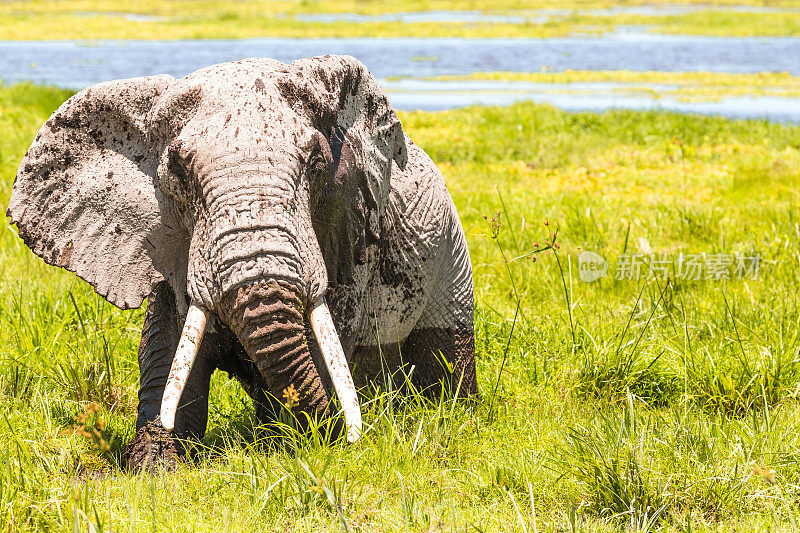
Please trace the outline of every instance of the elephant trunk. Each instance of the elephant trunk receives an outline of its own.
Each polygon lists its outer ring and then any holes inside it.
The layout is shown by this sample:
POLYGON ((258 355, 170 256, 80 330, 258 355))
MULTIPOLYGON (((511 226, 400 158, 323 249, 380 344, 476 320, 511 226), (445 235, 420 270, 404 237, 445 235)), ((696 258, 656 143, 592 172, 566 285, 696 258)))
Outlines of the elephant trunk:
POLYGON ((330 400, 323 386, 312 359, 305 334, 303 301, 295 288, 284 282, 272 280, 268 282, 246 285, 226 294, 221 303, 223 318, 229 325, 267 383, 271 391, 279 400, 295 409, 324 415, 330 400))
MULTIPOLYGON (((344 409, 348 440, 355 441, 361 429, 360 412, 351 376, 332 323, 324 318, 320 322, 317 304, 306 316, 303 297, 294 286, 284 282, 272 280, 238 288, 223 297, 222 306, 226 320, 266 381, 270 390, 281 402, 292 410, 302 425, 306 426, 306 416, 325 418, 333 414, 330 394, 325 388, 309 348, 309 341, 317 341, 344 409), (305 324, 308 317, 317 339, 307 339, 305 324), (331 329, 338 349, 332 346, 331 329)), ((342 427, 336 427, 336 433, 341 432, 342 427)))
MULTIPOLYGON (((295 288, 285 282, 272 281, 244 286, 229 293, 223 298, 220 315, 229 325, 267 383, 270 392, 293 412, 304 428, 308 420, 302 413, 323 418, 332 414, 330 397, 323 385, 310 352, 306 334, 303 302, 295 288)), ((161 421, 164 428, 171 431, 174 427, 177 407, 197 353, 204 330, 207 313, 193 304, 189 310, 179 344, 174 357, 161 405, 161 421)))

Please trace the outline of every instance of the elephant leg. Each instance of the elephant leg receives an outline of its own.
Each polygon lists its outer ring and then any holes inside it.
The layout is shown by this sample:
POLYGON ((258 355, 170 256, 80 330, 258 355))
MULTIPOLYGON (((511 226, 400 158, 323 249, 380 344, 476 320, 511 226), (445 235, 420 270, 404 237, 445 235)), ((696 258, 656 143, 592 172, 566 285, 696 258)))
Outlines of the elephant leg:
POLYGON ((166 282, 160 282, 149 297, 138 355, 140 371, 140 382, 138 412, 135 437, 125 450, 126 465, 135 470, 156 468, 161 465, 171 468, 186 451, 185 444, 192 441, 199 442, 205 433, 208 415, 208 400, 211 375, 215 368, 219 353, 223 348, 218 335, 212 334, 205 336, 180 401, 173 432, 168 432, 161 426, 159 415, 163 393, 180 336, 181 327, 177 313, 174 293, 166 282))
POLYGON ((473 309, 473 295, 471 277, 464 275, 466 281, 454 276, 459 282, 454 291, 437 290, 411 332, 402 345, 402 358, 407 367, 415 367, 410 379, 413 386, 429 398, 438 398, 443 391, 448 395, 466 397, 478 394, 475 360, 473 309))
POLYGON ((404 374, 397 369, 402 366, 401 349, 400 343, 389 343, 381 345, 363 346, 355 348, 352 358, 352 370, 354 382, 359 390, 365 387, 390 388, 402 389, 404 382, 404 374))
POLYGON ((449 396, 456 395, 463 398, 478 394, 475 364, 474 333, 471 327, 463 326, 453 327, 426 327, 414 328, 404 342, 402 348, 402 357, 411 375, 411 384, 427 398, 436 399, 444 392, 449 396))

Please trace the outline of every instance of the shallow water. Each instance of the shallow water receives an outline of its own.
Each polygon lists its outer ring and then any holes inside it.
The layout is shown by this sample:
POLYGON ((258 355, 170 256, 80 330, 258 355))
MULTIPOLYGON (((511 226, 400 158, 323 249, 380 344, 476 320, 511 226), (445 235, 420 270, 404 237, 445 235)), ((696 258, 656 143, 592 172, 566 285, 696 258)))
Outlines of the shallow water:
POLYGON ((526 100, 550 104, 569 111, 601 111, 609 109, 662 110, 726 116, 732 118, 762 118, 782 122, 800 122, 800 99, 764 96, 754 97, 732 97, 713 102, 687 102, 665 95, 658 97, 641 89, 664 91, 678 88, 671 85, 649 84, 633 84, 602 82, 584 82, 564 84, 493 81, 442 81, 403 79, 382 82, 393 106, 399 109, 414 109, 435 111, 472 105, 491 105, 504 106, 526 100))
POLYGON ((448 38, 427 39, 409 38, 385 39, 278 39, 146 41, 0 41, 0 77, 8 81, 28 80, 78 88, 106 80, 162 73, 182 76, 209 64, 256 56, 270 57, 284 61, 326 53, 351 54, 363 61, 377 77, 404 76, 464 75, 479 71, 539 71, 544 68, 556 71, 571 69, 581 70, 616 69, 676 71, 705 70, 723 72, 787 71, 800 75, 800 38, 726 38, 652 35, 639 33, 621 33, 598 37, 578 37, 543 39, 470 39, 448 38))
MULTIPOLYGON (((482 71, 514 71, 628 69, 632 70, 745 72, 782 71, 800 74, 800 38, 724 38, 652 35, 639 33, 620 33, 601 37, 579 37, 544 39, 279 39, 166 41, 10 41, 0 42, 0 78, 10 82, 27 80, 78 89, 105 80, 165 73, 180 77, 206 65, 255 56, 272 57, 286 62, 302 57, 332 53, 354 55, 364 62, 378 78, 450 75, 465 75, 482 71)), ((457 92, 465 86, 461 83, 446 90, 408 91, 392 100, 398 108, 440 109, 474 103, 477 95, 465 96, 457 92)), ((567 108, 574 102, 585 105, 586 100, 573 95, 560 95, 556 104, 567 108)), ((519 99, 519 85, 512 95, 490 97, 493 104, 519 99)), ((611 94, 606 98, 594 99, 606 106, 621 105, 618 96, 611 94)), ((490 96, 480 96, 480 101, 485 103, 490 96)), ((640 105, 632 100, 626 107, 640 105)), ((677 104, 685 109, 690 104, 677 104)))

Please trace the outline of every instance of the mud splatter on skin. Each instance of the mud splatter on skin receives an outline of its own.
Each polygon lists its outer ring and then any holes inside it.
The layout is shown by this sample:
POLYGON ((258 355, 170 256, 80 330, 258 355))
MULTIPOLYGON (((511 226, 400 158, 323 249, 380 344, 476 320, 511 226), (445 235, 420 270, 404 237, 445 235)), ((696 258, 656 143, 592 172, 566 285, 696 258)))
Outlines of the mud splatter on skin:
POLYGON ((144 471, 154 473, 161 469, 173 470, 177 467, 178 461, 186 456, 186 447, 179 442, 173 435, 162 427, 160 419, 156 419, 142 427, 138 430, 133 440, 125 448, 124 455, 127 468, 134 471, 144 471))

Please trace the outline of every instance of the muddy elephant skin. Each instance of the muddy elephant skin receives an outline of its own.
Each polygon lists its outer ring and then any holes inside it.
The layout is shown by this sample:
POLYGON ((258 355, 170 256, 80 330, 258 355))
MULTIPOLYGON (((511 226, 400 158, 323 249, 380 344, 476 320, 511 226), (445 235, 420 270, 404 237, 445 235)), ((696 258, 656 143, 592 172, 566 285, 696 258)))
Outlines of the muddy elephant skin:
POLYGON ((149 296, 139 352, 140 382, 137 433, 126 454, 133 469, 173 463, 183 450, 174 439, 202 440, 206 427, 210 376, 220 368, 239 380, 256 403, 258 416, 268 419, 288 405, 301 421, 313 417, 336 420, 335 396, 342 396, 328 353, 343 353, 346 378, 360 388, 387 374, 410 374, 412 384, 433 397, 446 389, 464 396, 477 393, 474 356, 473 291, 470 261, 462 228, 442 176, 428 156, 408 138, 376 80, 359 61, 346 55, 300 59, 289 65, 262 57, 214 65, 179 79, 164 75, 113 81, 89 87, 66 101, 42 127, 20 165, 7 213, 25 243, 48 263, 73 271, 110 302, 123 309, 136 308, 149 296), (195 309, 204 318, 173 425, 159 426, 159 414, 181 339, 183 322, 195 309), (333 348, 314 338, 313 310, 321 304, 334 330, 333 348))

